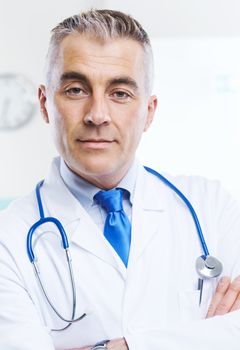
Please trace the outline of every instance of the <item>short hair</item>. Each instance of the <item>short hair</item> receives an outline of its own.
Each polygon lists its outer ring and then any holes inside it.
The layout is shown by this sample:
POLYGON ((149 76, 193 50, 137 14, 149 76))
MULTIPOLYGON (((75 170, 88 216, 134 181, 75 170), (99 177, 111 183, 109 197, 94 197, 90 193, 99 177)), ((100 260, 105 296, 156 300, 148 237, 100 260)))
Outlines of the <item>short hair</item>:
POLYGON ((149 93, 152 89, 153 71, 153 58, 151 45, 149 37, 145 30, 142 27, 139 22, 129 15, 119 11, 105 9, 97 10, 92 10, 94 9, 73 16, 66 19, 53 28, 46 60, 45 71, 45 75, 46 83, 49 83, 51 79, 51 71, 57 56, 60 44, 65 37, 72 34, 85 34, 98 40, 105 41, 109 39, 125 38, 134 40, 140 44, 144 51, 144 65, 146 68, 146 89, 149 93))

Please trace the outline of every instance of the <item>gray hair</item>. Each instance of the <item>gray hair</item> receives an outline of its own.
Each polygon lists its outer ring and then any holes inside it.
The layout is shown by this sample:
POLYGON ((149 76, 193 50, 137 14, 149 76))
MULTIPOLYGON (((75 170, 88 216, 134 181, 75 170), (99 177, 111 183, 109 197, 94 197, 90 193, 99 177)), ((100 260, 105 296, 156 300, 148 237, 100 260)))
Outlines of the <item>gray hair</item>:
POLYGON ((86 34, 95 39, 103 41, 110 39, 125 38, 135 40, 141 45, 144 50, 144 65, 146 68, 146 89, 149 94, 152 88, 153 72, 153 58, 150 40, 147 33, 138 22, 131 16, 119 11, 109 10, 90 10, 73 16, 66 19, 57 25, 52 31, 45 67, 45 75, 46 83, 49 83, 51 79, 51 72, 57 57, 60 44, 65 37, 72 34, 86 34))

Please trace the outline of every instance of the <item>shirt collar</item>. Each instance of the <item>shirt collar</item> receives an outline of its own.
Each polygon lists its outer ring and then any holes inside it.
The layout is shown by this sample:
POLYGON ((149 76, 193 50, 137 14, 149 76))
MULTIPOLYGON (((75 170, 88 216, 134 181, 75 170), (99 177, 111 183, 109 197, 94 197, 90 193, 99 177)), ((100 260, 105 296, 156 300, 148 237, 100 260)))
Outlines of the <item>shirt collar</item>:
MULTIPOLYGON (((60 173, 63 180, 65 184, 69 190, 77 199, 83 206, 86 210, 90 208, 94 203, 93 199, 95 194, 101 189, 90 183, 79 176, 72 171, 66 164, 61 157, 60 166, 60 173)), ((116 187, 122 188, 128 191, 130 195, 129 198, 130 204, 132 204, 133 200, 135 186, 137 175, 138 170, 139 162, 135 159, 131 166, 126 174, 116 187)))

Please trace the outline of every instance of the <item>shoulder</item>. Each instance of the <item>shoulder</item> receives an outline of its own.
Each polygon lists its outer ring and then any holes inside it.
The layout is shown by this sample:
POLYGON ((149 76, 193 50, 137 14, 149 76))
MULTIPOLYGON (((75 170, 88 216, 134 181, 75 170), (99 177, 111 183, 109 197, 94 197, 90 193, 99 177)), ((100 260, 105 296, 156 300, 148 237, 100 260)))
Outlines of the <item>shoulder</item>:
POLYGON ((0 240, 4 234, 5 236, 7 232, 15 232, 21 228, 27 226, 35 219, 37 214, 35 209, 36 205, 34 207, 35 199, 35 193, 31 191, 31 193, 21 198, 15 200, 11 202, 7 208, 0 212, 0 240))
POLYGON ((199 202, 204 204, 209 203, 209 205, 212 205, 215 210, 223 210, 220 208, 225 208, 233 205, 238 207, 238 201, 224 188, 219 180, 211 180, 204 177, 198 176, 189 176, 181 175, 179 176, 171 176, 169 177, 177 187, 181 189, 181 190, 185 195, 190 197, 193 202, 199 202))
MULTIPOLYGON (((39 219, 39 213, 37 203, 36 195, 36 191, 34 189, 26 195, 11 202, 7 208, 0 212, 0 239, 4 236, 14 235, 16 239, 25 227, 29 227, 35 222, 39 219), (10 234, 6 234, 7 231, 10 234)), ((51 188, 53 183, 56 182, 59 176, 59 165, 60 161, 59 158, 55 158, 52 163, 49 172, 45 181, 51 183, 47 186, 47 192, 49 188, 51 188)))
POLYGON ((173 175, 168 173, 164 171, 159 171, 158 169, 154 169, 146 167, 143 167, 143 171, 146 178, 157 186, 159 183, 164 183, 166 186, 168 181, 175 186, 180 188, 188 193, 197 191, 197 192, 201 191, 206 192, 206 191, 216 189, 221 187, 220 181, 216 180, 211 180, 204 177, 199 176, 185 175, 173 175), (166 182, 163 180, 167 180, 166 182))
POLYGON ((156 173, 154 175, 145 169, 144 168, 144 175, 146 183, 150 183, 152 188, 160 192, 164 190, 173 195, 178 197, 174 189, 169 186, 169 183, 176 187, 179 191, 196 205, 198 206, 202 204, 214 205, 216 209, 220 206, 226 206, 233 203, 237 205, 237 201, 224 189, 219 180, 211 180, 204 177, 199 176, 177 175, 172 175, 165 172, 160 172, 160 176, 163 178, 158 177, 156 173), (168 181, 164 181, 165 178, 168 181))
POLYGON ((166 178, 173 183, 176 187, 180 188, 183 192, 193 197, 196 196, 202 195, 203 196, 207 196, 216 194, 220 191, 224 191, 219 180, 211 180, 204 177, 190 175, 192 176, 184 175, 178 175, 172 176, 174 175, 165 174, 166 178))

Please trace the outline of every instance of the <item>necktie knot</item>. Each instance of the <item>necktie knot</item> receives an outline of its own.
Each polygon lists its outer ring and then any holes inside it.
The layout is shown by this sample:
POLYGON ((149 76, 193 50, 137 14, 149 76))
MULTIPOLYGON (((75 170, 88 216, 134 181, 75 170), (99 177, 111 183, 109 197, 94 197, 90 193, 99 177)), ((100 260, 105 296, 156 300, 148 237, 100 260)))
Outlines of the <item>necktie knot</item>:
POLYGON ((122 199, 124 190, 120 188, 116 188, 118 189, 114 189, 106 191, 99 191, 94 197, 102 207, 104 207, 107 212, 107 213, 121 211, 123 208, 122 203, 122 199))

